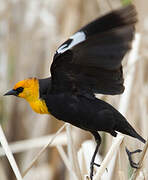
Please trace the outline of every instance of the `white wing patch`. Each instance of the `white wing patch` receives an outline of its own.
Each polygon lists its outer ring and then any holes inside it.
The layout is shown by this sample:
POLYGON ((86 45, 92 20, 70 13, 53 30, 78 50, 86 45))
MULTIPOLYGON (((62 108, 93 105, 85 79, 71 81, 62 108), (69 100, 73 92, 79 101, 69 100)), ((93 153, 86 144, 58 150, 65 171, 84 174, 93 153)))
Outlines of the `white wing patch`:
POLYGON ((77 44, 79 44, 79 43, 84 41, 86 38, 86 36, 84 32, 81 31, 76 33, 68 39, 70 39, 71 40, 70 44, 69 44, 65 42, 62 46, 61 45, 57 51, 58 55, 60 53, 62 53, 68 50, 69 49, 70 49, 77 44))

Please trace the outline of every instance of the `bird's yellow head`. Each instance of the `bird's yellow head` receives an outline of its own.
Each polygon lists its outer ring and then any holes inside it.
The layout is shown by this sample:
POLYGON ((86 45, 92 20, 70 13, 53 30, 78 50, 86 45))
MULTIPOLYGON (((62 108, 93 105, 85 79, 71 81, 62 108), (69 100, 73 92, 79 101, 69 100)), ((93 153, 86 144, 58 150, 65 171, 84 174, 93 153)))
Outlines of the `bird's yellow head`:
POLYGON ((7 95, 13 95, 18 97, 23 98, 27 101, 28 101, 28 102, 33 110, 38 113, 44 114, 48 114, 49 113, 46 105, 44 100, 42 99, 40 99, 39 88, 39 82, 37 78, 30 78, 28 79, 27 79, 20 81, 17 83, 15 85, 12 90, 11 90, 5 94, 4 93, 5 97, 7 95))
POLYGON ((12 90, 11 90, 4 95, 12 95, 26 99, 28 101, 33 101, 39 98, 39 86, 38 79, 34 78, 30 78, 28 79, 27 79, 20 81, 17 83, 15 85, 12 90))

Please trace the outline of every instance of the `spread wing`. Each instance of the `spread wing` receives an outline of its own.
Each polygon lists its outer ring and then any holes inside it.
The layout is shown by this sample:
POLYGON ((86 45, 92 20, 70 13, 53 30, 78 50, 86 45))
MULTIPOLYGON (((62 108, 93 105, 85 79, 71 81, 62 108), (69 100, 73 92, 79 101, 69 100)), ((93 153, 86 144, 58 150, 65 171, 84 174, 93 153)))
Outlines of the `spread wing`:
POLYGON ((124 90, 123 80, 122 65, 121 63, 123 58, 128 51, 131 47, 131 43, 133 39, 135 30, 136 16, 136 11, 133 5, 129 5, 121 9, 113 11, 110 13, 102 17, 97 19, 84 27, 77 32, 59 47, 55 54, 51 68, 51 78, 52 82, 51 91, 54 92, 62 92, 83 93, 87 93, 92 94, 96 93, 109 94, 113 95, 122 93, 124 90))

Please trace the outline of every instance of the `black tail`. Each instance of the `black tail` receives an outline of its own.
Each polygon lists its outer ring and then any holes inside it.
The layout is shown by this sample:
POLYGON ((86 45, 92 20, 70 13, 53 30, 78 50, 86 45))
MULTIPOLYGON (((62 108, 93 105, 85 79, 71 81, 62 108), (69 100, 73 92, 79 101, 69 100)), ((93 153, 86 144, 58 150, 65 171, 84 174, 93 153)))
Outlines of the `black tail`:
POLYGON ((138 139, 139 140, 144 143, 146 143, 146 140, 138 134, 135 130, 128 122, 124 117, 120 114, 121 115, 119 120, 119 116, 117 121, 118 123, 116 129, 118 131, 122 133, 138 139))
POLYGON ((133 137, 138 139, 139 140, 144 143, 146 143, 146 140, 136 132, 134 128, 128 123, 128 126, 126 130, 125 128, 126 133, 124 134, 126 134, 133 137))

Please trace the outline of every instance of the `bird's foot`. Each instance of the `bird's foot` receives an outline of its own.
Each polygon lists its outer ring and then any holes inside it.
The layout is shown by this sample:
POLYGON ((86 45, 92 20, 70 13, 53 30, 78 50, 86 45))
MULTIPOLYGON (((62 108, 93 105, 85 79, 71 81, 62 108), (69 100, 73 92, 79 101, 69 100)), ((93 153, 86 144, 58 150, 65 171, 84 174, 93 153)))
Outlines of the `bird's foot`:
POLYGON ((132 168, 136 168, 136 169, 140 168, 139 163, 135 163, 132 159, 132 155, 136 153, 139 153, 143 150, 138 149, 134 151, 130 152, 126 147, 126 150, 130 164, 132 168))
POLYGON ((100 167, 100 165, 94 162, 91 162, 90 167, 90 179, 93 180, 93 175, 94 169, 94 165, 98 167, 100 167))
MULTIPOLYGON (((95 166, 100 167, 100 165, 96 163, 94 163, 95 166)), ((107 173, 108 171, 108 169, 106 168, 107 173)))
POLYGON ((93 165, 98 166, 96 167, 100 167, 100 165, 94 162, 93 165))
MULTIPOLYGON (((90 166, 90 179, 93 180, 93 177, 94 165, 98 167, 102 166, 101 165, 94 162, 92 162, 90 166)), ((108 171, 108 169, 106 168, 107 173, 108 171)))

